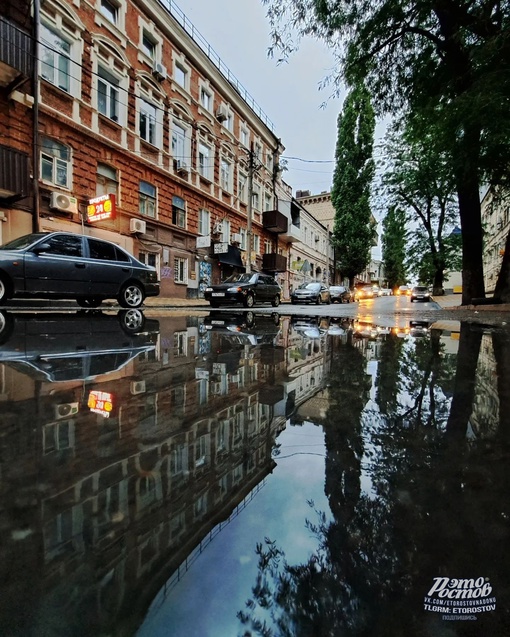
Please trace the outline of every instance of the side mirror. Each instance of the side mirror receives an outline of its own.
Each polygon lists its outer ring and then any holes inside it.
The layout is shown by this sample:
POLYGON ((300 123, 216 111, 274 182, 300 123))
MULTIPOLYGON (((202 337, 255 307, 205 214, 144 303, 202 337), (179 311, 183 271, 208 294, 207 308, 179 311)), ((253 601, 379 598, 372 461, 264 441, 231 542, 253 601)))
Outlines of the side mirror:
POLYGON ((51 248, 50 244, 46 243, 43 243, 38 245, 33 248, 33 252, 36 254, 49 251, 51 248))

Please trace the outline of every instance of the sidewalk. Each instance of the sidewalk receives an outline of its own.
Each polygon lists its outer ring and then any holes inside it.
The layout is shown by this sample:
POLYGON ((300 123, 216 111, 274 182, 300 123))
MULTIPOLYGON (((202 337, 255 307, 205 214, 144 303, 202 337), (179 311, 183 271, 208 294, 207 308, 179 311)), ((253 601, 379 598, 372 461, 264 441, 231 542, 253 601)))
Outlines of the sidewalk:
POLYGON ((460 294, 450 294, 448 295, 434 297, 434 301, 443 309, 478 311, 506 312, 510 311, 510 304, 490 304, 476 305, 472 304, 466 305, 461 305, 462 297, 460 294))

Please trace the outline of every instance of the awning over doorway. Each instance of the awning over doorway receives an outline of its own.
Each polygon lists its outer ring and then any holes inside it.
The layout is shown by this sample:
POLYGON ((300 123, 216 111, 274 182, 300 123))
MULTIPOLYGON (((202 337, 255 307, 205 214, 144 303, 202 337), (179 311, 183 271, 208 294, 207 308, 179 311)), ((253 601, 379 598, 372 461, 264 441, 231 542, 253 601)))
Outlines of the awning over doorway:
POLYGON ((224 253, 221 253, 217 255, 219 263, 232 266, 237 268, 244 272, 245 271, 245 267, 242 261, 241 256, 240 250, 235 246, 228 244, 228 252, 224 253))

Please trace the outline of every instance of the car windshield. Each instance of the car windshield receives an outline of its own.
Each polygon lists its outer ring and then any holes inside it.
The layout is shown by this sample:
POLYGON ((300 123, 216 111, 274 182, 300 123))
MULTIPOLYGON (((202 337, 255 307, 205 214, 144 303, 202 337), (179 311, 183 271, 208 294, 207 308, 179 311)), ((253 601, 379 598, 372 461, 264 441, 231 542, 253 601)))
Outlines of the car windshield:
POLYGON ((428 291, 428 287, 418 286, 414 288, 416 292, 417 291, 420 292, 424 292, 428 291))
POLYGON ((330 291, 335 292, 341 292, 345 291, 345 288, 342 286, 331 286, 330 289, 330 291))
POLYGON ((37 241, 45 236, 45 233, 35 233, 19 237, 11 241, 0 246, 0 249, 5 250, 15 250, 24 249, 28 247, 37 241))
POLYGON ((241 274, 236 274, 232 275, 226 279, 225 279, 224 283, 250 283, 250 282, 254 283, 256 280, 256 274, 250 273, 245 273, 241 274))
POLYGON ((320 284, 316 283, 304 283, 300 285, 298 289, 316 290, 320 288, 320 284))

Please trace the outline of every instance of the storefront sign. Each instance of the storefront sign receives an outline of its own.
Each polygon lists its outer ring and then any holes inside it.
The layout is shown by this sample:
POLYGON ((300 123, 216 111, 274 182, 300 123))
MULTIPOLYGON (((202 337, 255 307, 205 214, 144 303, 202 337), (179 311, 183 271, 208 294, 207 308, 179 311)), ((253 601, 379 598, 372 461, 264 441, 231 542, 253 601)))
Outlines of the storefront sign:
POLYGON ((105 418, 109 418, 112 414, 114 403, 114 395, 108 392, 98 391, 90 391, 87 404, 91 412, 99 414, 105 418))
POLYGON ((89 200, 87 208, 87 222, 94 222, 109 219, 114 219, 116 210, 115 203, 115 194, 108 194, 89 200))
POLYGON ((214 244, 214 254, 223 254, 228 252, 228 243, 225 243, 221 242, 223 243, 218 243, 214 244))
POLYGON ((211 239, 210 235, 205 235, 207 236, 198 236, 196 239, 196 248, 199 248, 210 247, 211 243, 211 239))

